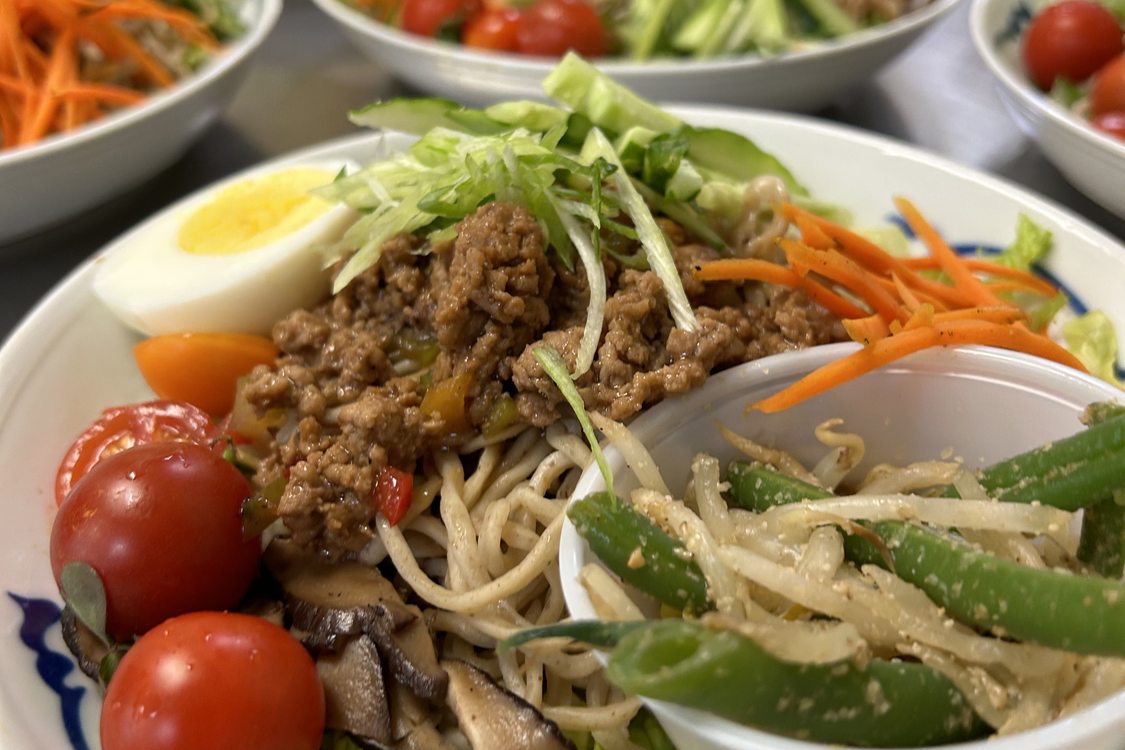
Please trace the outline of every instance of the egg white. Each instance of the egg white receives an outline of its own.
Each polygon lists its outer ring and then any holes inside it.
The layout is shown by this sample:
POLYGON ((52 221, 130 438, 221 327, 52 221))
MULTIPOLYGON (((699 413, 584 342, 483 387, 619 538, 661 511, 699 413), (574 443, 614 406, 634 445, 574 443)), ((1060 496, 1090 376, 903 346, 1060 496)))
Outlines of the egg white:
POLYGON ((268 334, 273 324, 290 311, 315 304, 329 293, 330 279, 322 250, 340 237, 357 217, 355 210, 338 203, 294 232, 256 248, 236 254, 208 255, 187 252, 180 247, 178 233, 188 218, 231 184, 297 168, 323 169, 333 174, 345 166, 353 170, 356 164, 339 160, 290 164, 253 170, 197 192, 136 228, 104 251, 92 285, 95 293, 125 324, 148 336, 167 333, 223 331, 268 334))

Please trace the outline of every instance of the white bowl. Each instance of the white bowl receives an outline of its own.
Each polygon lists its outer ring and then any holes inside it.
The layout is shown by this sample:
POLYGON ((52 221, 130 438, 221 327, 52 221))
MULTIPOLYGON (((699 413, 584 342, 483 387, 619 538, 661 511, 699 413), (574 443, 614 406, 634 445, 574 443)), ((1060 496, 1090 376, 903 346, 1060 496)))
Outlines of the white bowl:
MULTIPOLYGON (((673 493, 682 493, 689 476, 692 457, 702 451, 718 457, 724 465, 739 454, 722 438, 715 426, 720 422, 753 439, 788 450, 810 466, 825 449, 811 437, 813 428, 827 418, 843 417, 846 429, 864 436, 868 452, 860 471, 884 461, 898 464, 939 457, 950 447, 971 466, 980 467, 1082 429, 1077 417, 1088 402, 1125 399, 1125 395, 1110 384, 1044 360, 996 349, 977 347, 922 352, 777 414, 744 413, 745 406, 776 391, 819 366, 858 348, 853 344, 839 344, 768 357, 713 376, 701 389, 654 406, 630 425, 633 433, 647 446, 673 493)), ((1125 733, 1125 696, 1125 692, 1063 721, 1018 735, 957 745, 958 750, 1119 750, 1125 733)), ((828 746, 782 737, 668 703, 646 700, 678 747, 693 750, 812 750, 828 746)), ((569 613, 577 620, 598 617, 584 589, 575 579, 584 565, 597 559, 568 520, 560 541, 560 574, 569 613)), ((626 494, 636 483, 618 452, 611 447, 606 454, 618 494, 626 494)), ((573 495, 579 498, 606 488, 596 466, 582 475, 573 495)))
POLYGON ((1032 13, 1051 3, 1040 0, 1032 3, 1025 0, 973 0, 970 12, 970 26, 972 39, 978 53, 999 82, 1001 99, 1022 129, 1037 141, 1043 152, 1071 183, 1089 197, 1120 217, 1125 218, 1125 142, 1095 129, 1087 121, 1063 107, 1035 86, 1024 71, 1020 58, 1020 35, 1032 13))
POLYGON ((230 42, 197 73, 152 96, 142 104, 122 110, 72 132, 51 136, 27 147, 0 151, 0 245, 23 237, 115 197, 170 164, 188 148, 217 117, 234 96, 250 68, 252 57, 273 27, 281 11, 282 0, 242 0, 241 17, 247 29, 242 36, 230 42))
MULTIPOLYGON (((608 58, 595 61, 598 67, 643 97, 663 101, 719 103, 801 111, 807 111, 829 104, 841 91, 865 81, 909 45, 921 33, 956 5, 959 0, 933 0, 930 4, 893 21, 845 37, 814 44, 771 57, 748 55, 704 61, 673 59, 633 62, 608 58)), ((540 84, 557 61, 514 54, 485 52, 413 35, 377 21, 337 0, 313 0, 321 9, 337 21, 348 38, 363 53, 417 89, 479 107, 511 98, 544 98, 540 84)))

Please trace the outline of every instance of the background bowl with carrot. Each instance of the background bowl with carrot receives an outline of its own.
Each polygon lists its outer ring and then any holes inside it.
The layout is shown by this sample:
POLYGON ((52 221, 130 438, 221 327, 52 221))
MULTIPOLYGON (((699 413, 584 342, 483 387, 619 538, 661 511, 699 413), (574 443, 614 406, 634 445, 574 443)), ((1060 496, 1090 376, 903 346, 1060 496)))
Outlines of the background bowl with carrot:
POLYGON ((173 161, 200 135, 234 96, 249 69, 250 60, 275 23, 281 9, 281 0, 192 0, 183 3, 160 0, 127 0, 107 4, 98 0, 17 0, 0 6, 0 196, 0 245, 22 237, 116 196, 173 161))

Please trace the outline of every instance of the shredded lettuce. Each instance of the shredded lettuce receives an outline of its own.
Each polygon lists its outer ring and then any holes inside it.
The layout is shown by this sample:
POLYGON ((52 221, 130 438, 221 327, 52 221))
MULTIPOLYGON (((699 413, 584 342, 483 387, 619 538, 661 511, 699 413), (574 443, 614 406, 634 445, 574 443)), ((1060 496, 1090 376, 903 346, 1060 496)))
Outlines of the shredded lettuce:
POLYGON ((1120 387, 1125 387, 1124 383, 1117 377, 1118 339, 1113 323, 1105 313, 1095 309, 1068 322, 1063 327, 1062 334, 1068 348, 1084 364, 1091 374, 1120 387))
POLYGON ((1029 271, 1033 264, 1043 259, 1051 249, 1053 238, 1051 231, 1037 224, 1027 216, 1021 213, 1017 221, 1016 234, 1015 240, 999 254, 990 259, 995 263, 1023 271, 1029 271))
POLYGON ((657 274, 663 284, 672 317, 678 327, 690 331, 698 329, 699 325, 687 297, 667 241, 645 201, 621 166, 613 146, 599 128, 591 130, 583 150, 584 155, 602 158, 619 168, 610 177, 623 209, 632 220, 651 269, 657 274))

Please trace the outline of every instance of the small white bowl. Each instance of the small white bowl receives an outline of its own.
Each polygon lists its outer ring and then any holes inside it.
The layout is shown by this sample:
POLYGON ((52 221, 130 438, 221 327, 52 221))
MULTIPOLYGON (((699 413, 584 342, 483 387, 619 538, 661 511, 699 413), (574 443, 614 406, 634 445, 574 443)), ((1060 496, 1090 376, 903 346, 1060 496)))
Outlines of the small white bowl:
MULTIPOLYGON (((1121 392, 1103 381, 1041 359, 997 349, 978 347, 930 350, 871 373, 778 414, 744 413, 745 406, 774 392, 816 368, 856 349, 855 344, 837 344, 764 358, 715 375, 701 389, 652 407, 629 427, 649 450, 673 493, 683 493, 694 454, 704 451, 726 463, 738 455, 715 428, 719 422, 750 438, 785 449, 809 465, 822 455, 825 448, 811 438, 813 427, 828 418, 843 417, 846 429, 864 436, 868 453, 860 472, 881 461, 899 463, 941 457, 950 448, 970 466, 982 466, 1080 430, 1079 413, 1092 401, 1125 399, 1121 392)), ((1035 730, 1011 736, 956 745, 958 750, 1120 750, 1125 731, 1125 696, 1125 691, 1087 710, 1035 730)), ((697 750, 823 750, 828 746, 778 736, 687 708, 645 700, 679 748, 697 750)), ((560 542, 560 573, 568 610, 575 620, 598 617, 577 576, 584 565, 597 559, 568 520, 560 542)), ((606 454, 618 494, 627 494, 636 484, 619 453, 610 446, 606 454)), ((596 466, 585 471, 573 493, 576 498, 606 489, 596 466)))
POLYGON ((1032 14, 1051 3, 1041 0, 973 0, 970 12, 970 26, 972 39, 978 53, 998 81, 1002 101, 1022 129, 1037 141, 1047 158, 1083 193, 1120 217, 1125 218, 1125 142, 1095 129, 1087 121, 1063 107, 1035 86, 1024 71, 1020 58, 1020 41, 1022 32, 1032 14))
MULTIPOLYGON (((934 0, 929 4, 888 23, 841 38, 818 43, 771 57, 749 55, 710 60, 669 59, 637 62, 608 58, 596 60, 598 67, 643 97, 661 101, 699 102, 806 111, 829 104, 841 91, 864 81, 901 52, 926 29, 955 6, 958 0, 934 0)), ((377 21, 337 0, 312 0, 339 24, 345 34, 361 52, 420 90, 478 107, 511 98, 544 99, 541 83, 557 61, 514 54, 487 52, 413 35, 377 21)))
POLYGON ((134 107, 126 108, 73 132, 51 136, 30 146, 0 151, 0 245, 31 234, 118 195, 152 175, 179 157, 221 113, 248 73, 253 55, 268 35, 281 12, 282 0, 243 0, 240 15, 247 29, 242 36, 226 44, 201 70, 134 107))

